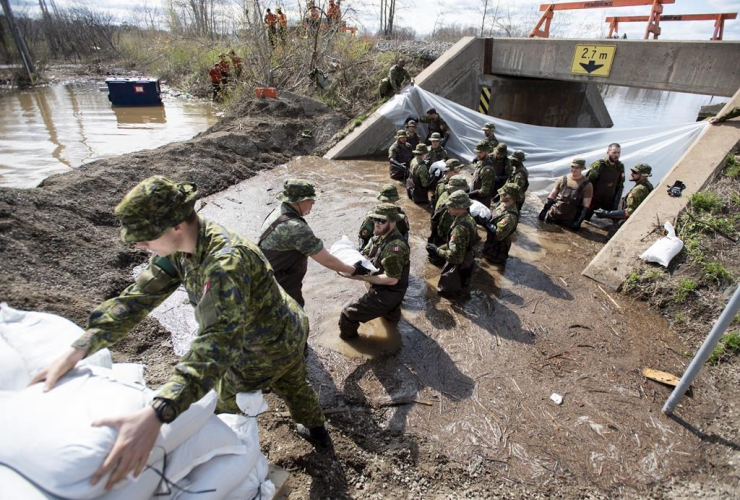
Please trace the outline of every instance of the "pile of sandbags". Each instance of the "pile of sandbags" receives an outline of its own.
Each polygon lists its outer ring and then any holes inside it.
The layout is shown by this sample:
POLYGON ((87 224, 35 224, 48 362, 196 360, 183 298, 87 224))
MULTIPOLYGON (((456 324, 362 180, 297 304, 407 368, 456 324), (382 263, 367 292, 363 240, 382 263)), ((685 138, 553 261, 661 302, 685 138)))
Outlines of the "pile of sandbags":
POLYGON ((257 497, 268 499, 274 495, 274 485, 266 479, 268 464, 260 449, 255 416, 267 409, 260 393, 238 394, 237 402, 246 415, 213 414, 218 399, 212 390, 171 423, 163 425, 147 466, 139 477, 125 479, 108 492, 104 490, 107 477, 92 487, 89 480, 102 464, 116 439, 117 429, 109 427, 92 427, 92 421, 132 413, 150 404, 154 392, 145 386, 142 364, 111 364, 110 352, 104 350, 88 358, 60 380, 52 391, 44 392, 42 383, 26 387, 32 376, 62 353, 83 331, 68 320, 50 314, 16 311, 4 304, 0 304, 0 458, 0 500, 72 499, 141 500, 158 499, 245 500, 257 497))

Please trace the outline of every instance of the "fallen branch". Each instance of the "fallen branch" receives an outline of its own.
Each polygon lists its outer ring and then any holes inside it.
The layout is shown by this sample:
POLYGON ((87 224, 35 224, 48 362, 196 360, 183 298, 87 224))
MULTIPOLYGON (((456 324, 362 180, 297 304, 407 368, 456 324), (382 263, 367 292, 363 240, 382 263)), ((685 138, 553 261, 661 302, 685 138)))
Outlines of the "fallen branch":
POLYGON ((621 307, 600 285, 597 285, 598 287, 611 301, 618 309, 621 309, 621 307))

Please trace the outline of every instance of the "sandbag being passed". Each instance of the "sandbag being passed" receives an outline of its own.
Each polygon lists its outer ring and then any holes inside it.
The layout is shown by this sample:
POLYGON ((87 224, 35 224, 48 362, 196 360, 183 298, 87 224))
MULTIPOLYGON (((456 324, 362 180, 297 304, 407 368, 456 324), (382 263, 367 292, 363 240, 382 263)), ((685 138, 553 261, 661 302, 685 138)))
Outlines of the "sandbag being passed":
POLYGON ((361 261, 363 266, 372 273, 377 273, 379 270, 357 250, 355 246, 346 235, 343 235, 341 239, 332 245, 329 252, 344 263, 352 267, 356 262, 361 261))

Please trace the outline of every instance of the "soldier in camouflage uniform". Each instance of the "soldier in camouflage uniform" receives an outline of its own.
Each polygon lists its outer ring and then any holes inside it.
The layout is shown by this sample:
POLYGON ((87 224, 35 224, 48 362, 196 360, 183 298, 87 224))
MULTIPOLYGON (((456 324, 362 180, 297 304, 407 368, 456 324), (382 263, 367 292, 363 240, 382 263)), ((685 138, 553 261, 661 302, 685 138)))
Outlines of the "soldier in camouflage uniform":
POLYGON ((488 142, 484 140, 480 140, 475 146, 475 150, 477 158, 474 164, 474 171, 472 191, 468 194, 470 199, 475 199, 482 203, 486 207, 490 206, 496 176, 493 163, 488 154, 490 150, 488 142))
POLYGON ((722 123, 726 121, 734 118, 740 116, 740 107, 734 107, 723 115, 719 115, 711 118, 709 121, 710 124, 715 124, 722 123))
POLYGON ((438 292, 442 295, 448 295, 460 293, 463 288, 469 284, 474 267, 473 245, 477 235, 476 222, 469 213, 471 202, 467 194, 462 191, 457 191, 450 196, 446 203, 448 212, 455 218, 450 229, 450 237, 446 244, 440 247, 428 242, 426 248, 431 258, 443 258, 445 262, 438 286, 438 292))
POLYGON ((433 209, 432 213, 434 213, 434 209, 437 205, 437 202, 442 194, 445 192, 447 184, 450 178, 459 173, 463 166, 459 160, 455 159, 448 159, 445 163, 445 167, 444 176, 437 176, 431 183, 435 185, 431 203, 433 209))
MULTIPOLYGON (((408 242, 410 226, 407 216, 401 207, 395 204, 401 199, 395 186, 391 184, 387 184, 382 187, 377 197, 378 200, 383 203, 396 205, 398 212, 404 217, 396 222, 396 228, 400 233, 406 242, 408 242)), ((374 224, 372 218, 373 209, 365 217, 361 225, 358 235, 358 249, 361 251, 366 247, 373 235, 374 231, 374 224)))
POLYGON ((495 135, 495 126, 492 122, 488 122, 483 126, 481 130, 483 131, 485 136, 485 140, 489 143, 490 150, 493 150, 499 143, 495 135))
POLYGON ((398 130, 396 134, 396 140, 390 147, 388 151, 389 165, 389 174, 392 179, 403 180, 409 175, 408 170, 413 157, 413 150, 407 143, 407 134, 405 130, 398 130), (395 162, 404 166, 402 167, 393 163, 395 162))
POLYGON ((491 161, 494 167, 495 179, 493 190, 495 194, 509 179, 513 173, 513 169, 511 161, 508 157, 508 149, 506 143, 499 143, 493 150, 493 157, 491 161))
POLYGON ((574 158, 571 163, 569 174, 558 179, 538 217, 542 221, 558 223, 567 226, 576 231, 580 229, 582 223, 588 215, 592 201, 593 191, 592 185, 582 173, 586 166, 586 161, 582 158, 574 158))
POLYGON ((352 266, 347 265, 332 255, 325 249, 322 241, 316 237, 303 217, 309 214, 318 195, 313 185, 308 181, 297 179, 289 179, 284 182, 283 191, 277 195, 282 203, 267 216, 262 225, 258 245, 273 267, 276 280, 291 297, 303 307, 305 303, 302 293, 302 282, 307 270, 309 257, 328 269, 349 274, 368 272, 359 262, 352 266))
POLYGON ((426 115, 419 118, 416 122, 426 123, 428 131, 426 140, 427 144, 431 145, 432 135, 435 133, 439 134, 441 141, 441 146, 444 148, 450 136, 450 128, 437 112, 435 108, 430 108, 426 111, 426 115))
POLYGON ((407 290, 410 267, 410 249, 396 227, 396 223, 404 218, 395 205, 383 203, 377 206, 371 214, 374 224, 374 236, 363 252, 379 271, 376 275, 355 278, 371 283, 367 292, 357 300, 346 305, 342 310, 339 321, 340 337, 345 340, 357 337, 360 324, 379 317, 396 322, 401 319, 401 304, 407 290))
POLYGON ((403 84, 406 80, 413 84, 413 80, 407 70, 404 69, 405 63, 405 59, 399 59, 396 65, 394 65, 389 69, 388 77, 381 80, 379 90, 380 98, 391 97, 402 88, 403 84))
POLYGON ((522 150, 517 150, 509 157, 512 167, 512 173, 507 182, 516 184, 519 186, 521 195, 519 201, 517 201, 517 209, 521 212, 522 207, 525 199, 525 194, 529 186, 528 177, 528 171, 523 163, 527 159, 525 154, 522 150))
POLYGON ((647 197, 653 189, 652 184, 647 180, 651 175, 652 168, 646 164, 643 163, 632 166, 630 180, 636 184, 630 191, 627 196, 621 199, 619 210, 608 211, 601 209, 595 210, 595 215, 599 218, 608 218, 614 220, 616 225, 615 230, 628 218, 647 197))
POLYGON ((187 182, 177 183, 155 175, 135 186, 116 207, 115 214, 122 223, 122 240, 154 253, 147 268, 118 297, 107 300, 91 312, 85 332, 68 351, 34 377, 32 384, 46 380, 46 390, 53 388, 59 378, 74 367, 81 359, 117 342, 180 286, 184 286, 194 306, 198 328, 197 335, 167 381, 156 393, 151 405, 135 413, 107 419, 99 424, 118 428, 118 438, 103 466, 93 477, 93 484, 114 468, 106 487, 110 487, 131 472, 140 473, 145 465, 162 424, 171 422, 212 389, 218 390, 218 411, 237 413, 236 394, 270 387, 284 399, 302 436, 323 447, 331 447, 331 440, 324 426, 325 419, 316 394, 307 382, 304 355, 308 333, 308 318, 298 305, 275 281, 272 268, 258 247, 242 236, 208 220, 199 218, 194 209, 197 193, 196 185, 187 182))
POLYGON ((494 209, 490 222, 486 225, 487 237, 483 249, 483 255, 486 260, 495 264, 504 264, 508 258, 512 237, 519 221, 519 213, 517 204, 522 196, 521 190, 516 183, 506 183, 498 192, 500 196, 500 204, 494 209))
POLYGON ((592 163, 586 176, 593 187, 593 196, 589 212, 585 220, 590 220, 594 210, 599 209, 612 210, 616 209, 621 198, 623 190, 625 177, 625 168, 623 163, 619 160, 621 153, 621 147, 618 143, 613 143, 608 146, 606 158, 597 161, 592 163))
MULTIPOLYGON (((455 219, 447 210, 447 202, 452 194, 458 191, 469 192, 469 186, 465 177, 461 175, 454 175, 446 185, 446 190, 440 197, 435 208, 431 221, 431 233, 428 242, 437 245, 441 245, 448 241, 450 234, 451 227, 455 219)), ((445 262, 439 260, 429 259, 434 265, 441 265, 445 262)))
POLYGON ((425 158, 428 152, 428 150, 425 144, 419 144, 413 152, 415 156, 410 165, 410 175, 406 182, 406 187, 408 196, 414 203, 421 204, 425 204, 429 203, 428 194, 428 190, 431 180, 429 170, 428 162, 425 158))
POLYGON ((410 120, 405 126, 407 134, 407 143, 411 148, 416 149, 417 145, 421 143, 421 139, 419 135, 416 130, 417 123, 413 120, 410 120))
POLYGON ((441 136, 436 132, 431 135, 429 141, 432 144, 429 146, 428 159, 430 164, 441 160, 445 160, 445 161, 449 159, 448 153, 440 143, 441 136))

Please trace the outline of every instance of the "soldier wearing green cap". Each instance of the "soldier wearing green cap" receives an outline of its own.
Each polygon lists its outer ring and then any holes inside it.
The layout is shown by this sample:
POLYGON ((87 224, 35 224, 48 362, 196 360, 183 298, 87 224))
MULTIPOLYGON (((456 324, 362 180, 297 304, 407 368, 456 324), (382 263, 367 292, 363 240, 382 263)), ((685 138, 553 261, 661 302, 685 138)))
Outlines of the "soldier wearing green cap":
POLYGON ((421 204, 425 204, 429 203, 428 192, 431 180, 429 172, 429 162, 426 158, 428 151, 427 146, 422 143, 417 145, 413 152, 415 156, 410 165, 410 175, 406 182, 406 187, 408 196, 414 203, 421 204))
POLYGON ((90 315, 85 333, 73 343, 69 350, 35 376, 31 383, 45 381, 47 391, 82 359, 123 339, 127 333, 178 288, 183 285, 194 307, 198 330, 187 352, 175 366, 172 375, 157 391, 151 405, 135 413, 106 419, 105 425, 118 428, 118 438, 104 464, 94 477, 99 479, 117 465, 108 482, 107 488, 145 465, 162 424, 171 422, 212 389, 218 392, 218 412, 239 413, 235 394, 272 387, 285 401, 301 435, 321 447, 330 448, 331 440, 324 426, 325 419, 316 394, 307 382, 304 352, 308 335, 308 318, 300 307, 275 281, 272 268, 258 247, 242 236, 224 227, 199 217, 194 209, 197 192, 195 184, 184 182, 176 183, 162 176, 153 176, 136 185, 116 207, 114 213, 121 220, 123 240, 153 253, 148 266, 120 295, 101 304, 90 315))
POLYGON ((595 210, 595 215, 599 218, 607 218, 612 219, 619 223, 627 219, 647 197, 654 188, 647 178, 651 176, 652 168, 647 164, 641 163, 630 168, 631 173, 630 180, 636 184, 625 197, 620 200, 619 210, 608 211, 601 209, 595 210))
POLYGON ((409 120, 405 126, 407 134, 407 143, 412 149, 416 149, 417 145, 421 143, 421 139, 419 135, 416 130, 418 124, 413 120, 409 120))
POLYGON ((495 194, 506 183, 513 173, 511 161, 508 157, 508 148, 506 143, 499 143, 493 150, 493 157, 491 160, 494 168, 495 176, 493 191, 495 194))
POLYGON ((455 159, 449 159, 445 161, 445 170, 437 170, 433 176, 432 186, 434 184, 434 189, 431 204, 434 213, 440 197, 445 191, 449 179, 460 172, 463 166, 459 160, 455 159))
POLYGON ((380 270, 374 275, 353 278, 371 283, 368 291, 357 300, 347 304, 342 310, 339 320, 340 338, 347 340, 357 337, 360 324, 379 317, 396 323, 401 317, 401 306, 408 284, 410 268, 410 251, 406 242, 396 227, 397 222, 403 220, 404 216, 394 204, 382 203, 374 208, 370 215, 374 224, 374 235, 366 248, 361 252, 380 270))
POLYGON ((489 143, 490 150, 493 150, 499 143, 495 135, 495 126, 492 122, 488 122, 483 126, 481 130, 483 131, 485 136, 485 140, 489 143))
POLYGON ((396 134, 396 140, 390 147, 388 151, 389 163, 389 171, 391 179, 404 180, 408 175, 408 171, 410 163, 414 156, 413 151, 407 142, 407 134, 405 130, 398 130, 396 134))
POLYGON ((507 182, 516 184, 520 187, 521 195, 520 199, 517 203, 517 209, 521 212, 525 197, 525 194, 529 186, 528 177, 528 171, 523 163, 527 159, 525 154, 522 150, 517 150, 509 157, 512 167, 512 173, 507 182))
POLYGON ((273 267, 276 279, 283 289, 303 307, 305 303, 302 293, 302 281, 307 271, 308 257, 325 267, 334 271, 351 274, 368 272, 358 261, 354 267, 347 265, 332 255, 325 249, 322 241, 316 237, 304 218, 311 210, 318 195, 314 187, 310 182, 299 179, 288 179, 284 182, 283 189, 277 196, 282 203, 267 216, 261 227, 258 245, 273 267))
POLYGON ((449 155, 445 149, 441 144, 441 135, 435 132, 431 134, 428 140, 430 144, 427 158, 431 164, 441 160, 445 161, 449 159, 449 155))
POLYGON ((446 203, 447 210, 454 219, 450 231, 449 239, 445 245, 439 247, 429 242, 426 247, 428 253, 431 258, 442 258, 445 262, 437 289, 441 295, 452 295, 460 292, 470 281, 474 267, 474 256, 472 248, 477 239, 476 222, 469 213, 471 202, 467 194, 462 191, 455 191, 449 198, 446 203))
POLYGON ((472 191, 469 194, 469 198, 477 200, 487 207, 491 206, 490 205, 496 178, 494 165, 489 155, 490 147, 487 141, 481 140, 475 145, 476 160, 474 164, 474 170, 472 191))
POLYGON ((570 173, 558 179, 553 189, 549 195, 543 208, 539 215, 540 221, 553 222, 565 225, 577 231, 588 215, 593 193, 593 187, 583 173, 586 167, 586 161, 582 158, 573 158, 570 167, 570 173))
POLYGON ((492 212, 491 220, 485 225, 487 236, 483 249, 483 255, 486 260, 495 264, 504 264, 508 258, 509 252, 512 242, 511 240, 519 221, 519 211, 516 205, 522 197, 522 191, 516 183, 506 183, 498 192, 501 201, 492 212))
POLYGON ((426 142, 428 145, 432 145, 431 141, 433 140, 433 134, 437 133, 441 142, 441 147, 444 148, 450 136, 450 131, 449 127, 439 114, 435 108, 432 107, 427 109, 425 116, 421 116, 415 121, 427 124, 427 137, 426 142))
MULTIPOLYGON (((395 204, 401 199, 395 186, 391 184, 387 184, 382 186, 377 198, 381 202, 396 205, 398 212, 404 217, 396 222, 396 227, 407 243, 410 228, 408 218, 402 208, 395 204)), ((365 217, 361 225, 358 236, 358 249, 361 251, 366 247, 373 235, 374 231, 374 224, 371 214, 374 212, 371 210, 365 217)))
MULTIPOLYGON (((431 221, 431 230, 428 242, 437 245, 441 245, 448 241, 452 225, 455 219, 447 210, 447 202, 452 194, 458 191, 466 192, 469 191, 469 185, 465 177, 461 175, 455 175, 447 182, 445 192, 441 194, 434 211, 431 221)), ((441 265, 445 262, 431 258, 429 261, 436 265, 441 265)))
POLYGON ((392 97, 396 93, 401 90, 404 82, 408 80, 413 85, 413 79, 405 68, 405 59, 399 59, 398 62, 389 69, 388 77, 381 80, 379 88, 380 98, 392 97))
POLYGON ((587 177, 593 187, 593 196, 589 212, 586 218, 589 221, 595 209, 613 210, 617 208, 622 195, 625 177, 625 166, 619 159, 621 155, 621 146, 617 143, 613 143, 608 146, 606 157, 592 163, 587 174, 587 177))

